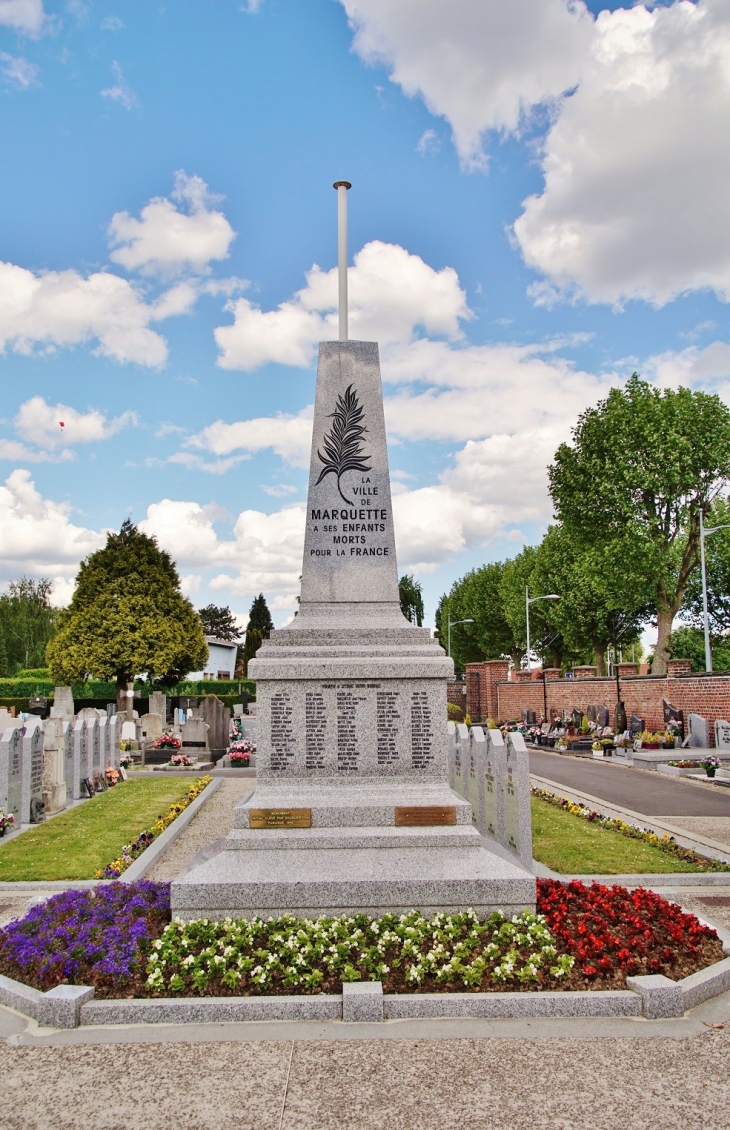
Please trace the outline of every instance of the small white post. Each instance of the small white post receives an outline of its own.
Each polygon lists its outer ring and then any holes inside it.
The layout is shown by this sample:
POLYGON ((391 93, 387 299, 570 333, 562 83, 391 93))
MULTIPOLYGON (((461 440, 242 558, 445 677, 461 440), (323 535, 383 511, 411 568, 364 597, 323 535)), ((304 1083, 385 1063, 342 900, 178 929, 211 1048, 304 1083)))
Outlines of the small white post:
POLYGON ((338 195, 338 270, 339 292, 339 341, 348 341, 348 290, 347 279, 348 259, 347 236, 347 192, 351 187, 351 183, 343 180, 335 182, 333 186, 337 191, 338 195))

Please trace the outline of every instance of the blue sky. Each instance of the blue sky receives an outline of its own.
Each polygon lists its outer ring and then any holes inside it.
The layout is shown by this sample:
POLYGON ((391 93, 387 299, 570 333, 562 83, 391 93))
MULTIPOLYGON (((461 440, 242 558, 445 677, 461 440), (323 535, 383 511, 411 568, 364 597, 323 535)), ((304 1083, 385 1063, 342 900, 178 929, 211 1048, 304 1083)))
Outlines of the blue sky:
POLYGON ((350 179, 351 335, 380 342, 401 568, 423 582, 429 623, 439 597, 465 570, 539 540, 551 515, 544 470, 580 412, 637 369, 662 385, 687 384, 730 396, 730 217, 727 139, 730 122, 730 6, 725 0, 628 7, 556 0, 315 0, 177 0, 173 3, 0 0, 0 382, 0 582, 25 574, 55 577, 57 601, 68 600, 78 562, 129 515, 171 550, 193 602, 227 604, 244 617, 254 594, 264 591, 281 625, 292 613, 300 568, 316 341, 335 336, 336 178, 350 179))

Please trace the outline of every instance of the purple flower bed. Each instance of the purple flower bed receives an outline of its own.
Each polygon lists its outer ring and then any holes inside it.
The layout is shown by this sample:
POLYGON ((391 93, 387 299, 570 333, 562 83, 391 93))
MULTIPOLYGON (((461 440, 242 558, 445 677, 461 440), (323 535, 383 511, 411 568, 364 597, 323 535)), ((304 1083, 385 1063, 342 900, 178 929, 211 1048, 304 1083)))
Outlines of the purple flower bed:
POLYGON ((30 910, 25 917, 0 930, 0 973, 45 991, 61 983, 94 985, 98 996, 106 996, 133 995, 137 979, 144 980, 146 955, 152 942, 170 920, 170 884, 141 881, 128 884, 116 883, 90 890, 73 890, 60 893, 30 910))

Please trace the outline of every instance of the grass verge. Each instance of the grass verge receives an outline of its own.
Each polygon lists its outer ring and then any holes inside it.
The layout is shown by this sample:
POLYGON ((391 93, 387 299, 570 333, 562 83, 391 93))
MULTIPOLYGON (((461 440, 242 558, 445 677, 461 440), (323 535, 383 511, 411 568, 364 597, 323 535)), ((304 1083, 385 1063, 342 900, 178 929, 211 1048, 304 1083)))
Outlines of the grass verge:
POLYGON ((189 782, 183 779, 166 776, 162 778, 141 778, 121 783, 79 806, 52 819, 0 846, 0 881, 28 881, 90 879, 118 855, 122 844, 128 843, 153 823, 162 812, 186 794, 189 782))
POLYGON ((697 872, 711 869, 675 858, 651 844, 625 837, 620 832, 588 822, 533 795, 532 803, 533 857, 560 874, 612 874, 697 872))

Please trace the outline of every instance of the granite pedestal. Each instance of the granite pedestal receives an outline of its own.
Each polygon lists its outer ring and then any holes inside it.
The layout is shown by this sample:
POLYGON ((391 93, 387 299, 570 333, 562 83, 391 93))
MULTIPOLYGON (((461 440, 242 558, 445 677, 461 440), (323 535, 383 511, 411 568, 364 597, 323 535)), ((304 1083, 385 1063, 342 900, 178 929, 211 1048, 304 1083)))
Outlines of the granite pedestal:
POLYGON ((333 342, 320 345, 301 594, 298 614, 286 629, 274 631, 248 666, 257 686, 257 788, 237 809, 225 850, 173 882, 171 895, 173 914, 184 919, 265 916, 289 912, 300 916, 422 911, 475 909, 482 917, 498 908, 510 914, 535 905, 535 878, 529 871, 486 850, 472 820, 471 804, 450 788, 447 764, 446 684, 454 665, 426 629, 413 626, 401 614, 377 345, 363 342, 333 342))

